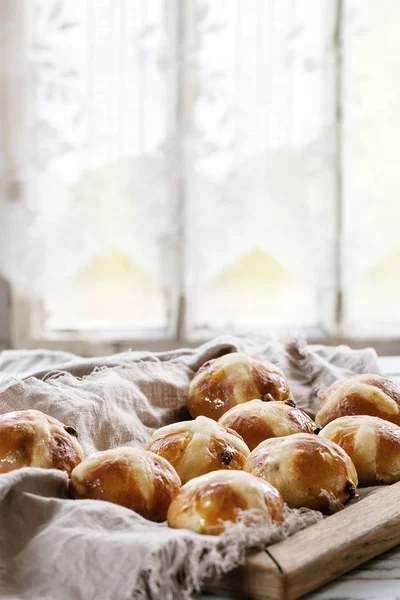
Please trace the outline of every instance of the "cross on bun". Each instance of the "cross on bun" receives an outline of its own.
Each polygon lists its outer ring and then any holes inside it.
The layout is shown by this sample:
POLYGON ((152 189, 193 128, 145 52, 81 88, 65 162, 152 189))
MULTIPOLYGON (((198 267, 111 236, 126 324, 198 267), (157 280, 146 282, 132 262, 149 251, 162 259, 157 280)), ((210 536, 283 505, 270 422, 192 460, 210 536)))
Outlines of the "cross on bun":
POLYGON ((332 512, 355 496, 355 492, 358 482, 356 469, 350 458, 341 447, 327 439, 312 434, 300 433, 284 437, 268 439, 260 444, 256 449, 252 451, 246 462, 244 470, 265 479, 279 490, 289 507, 296 508, 305 507, 326 512, 332 512))
POLYGON ((255 399, 232 408, 221 417, 218 422, 222 425, 236 431, 244 440, 251 451, 261 442, 272 437, 278 437, 290 435, 297 433, 313 433, 320 430, 310 418, 305 413, 293 406, 292 402, 265 402, 255 399))
POLYGON ((235 352, 209 361, 203 364, 191 382, 188 395, 187 406, 192 418, 202 415, 217 420, 226 412, 234 406, 258 398, 265 401, 273 400, 280 401, 289 400, 291 396, 289 385, 283 373, 279 368, 263 358, 243 353, 235 352))
POLYGON ((192 421, 185 421, 166 426, 156 431, 146 445, 146 449, 156 453, 169 461, 176 470, 183 484, 193 478, 215 470, 224 469, 242 469, 250 451, 240 436, 234 430, 229 430, 211 419, 201 416, 192 421))
POLYGON ((364 374, 355 376, 343 381, 336 381, 323 395, 320 406, 315 418, 316 423, 323 427, 338 417, 361 414, 379 417, 400 425, 400 384, 386 377, 370 374, 364 374))
POLYGON ((70 494, 72 498, 81 499, 95 499, 111 502, 133 510, 149 520, 158 521, 165 520, 170 502, 179 491, 181 484, 179 477, 174 469, 167 460, 153 453, 140 448, 128 447, 120 447, 95 453, 86 458, 83 462, 74 469, 71 475, 70 494))
POLYGON ((400 480, 400 427, 390 422, 377 417, 362 415, 341 417, 331 422, 322 429, 320 435, 340 445, 351 458, 356 468, 361 485, 391 484, 400 480))
POLYGON ((67 426, 55 418, 36 410, 21 410, 0 415, 0 473, 5 473, 23 467, 30 467, 53 468, 65 471, 70 474, 74 467, 84 459, 83 451, 77 439, 77 433, 73 427, 67 426))
POLYGON ((168 514, 168 526, 175 528, 190 529, 198 533, 204 534, 217 535, 224 531, 226 522, 236 522, 241 516, 243 511, 252 509, 268 523, 282 521, 284 513, 284 503, 280 494, 274 487, 265 481, 242 471, 215 471, 194 479, 184 485, 169 507, 168 514))

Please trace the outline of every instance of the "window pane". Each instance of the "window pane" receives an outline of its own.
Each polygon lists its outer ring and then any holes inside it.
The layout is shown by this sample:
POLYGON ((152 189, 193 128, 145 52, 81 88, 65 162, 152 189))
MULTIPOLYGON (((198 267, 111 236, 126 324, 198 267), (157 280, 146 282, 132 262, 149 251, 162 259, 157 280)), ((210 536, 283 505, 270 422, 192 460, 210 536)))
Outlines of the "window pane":
POLYGON ((352 285, 348 284, 346 298, 346 324, 350 334, 370 336, 400 336, 400 316, 399 312, 400 284, 400 245, 396 250, 377 265, 370 269, 366 275, 361 278, 352 285))
POLYGON ((61 265, 58 290, 48 293, 49 326, 62 319, 105 320, 117 318, 166 323, 166 296, 179 295, 176 280, 184 281, 190 327, 225 325, 230 327, 265 324, 306 326, 319 323, 318 297, 333 290, 335 226, 335 54, 333 46, 336 3, 317 3, 313 0, 233 0, 227 12, 225 0, 176 2, 107 0, 61 3, 69 15, 47 10, 45 0, 35 0, 46 25, 40 37, 67 21, 63 36, 50 36, 48 47, 57 74, 62 73, 63 100, 51 94, 52 75, 42 69, 41 45, 36 59, 38 100, 35 109, 45 125, 36 133, 44 143, 58 143, 63 150, 51 151, 40 166, 36 196, 40 198, 42 219, 37 236, 45 229, 48 263, 61 265), (180 252, 182 272, 177 275, 171 257, 180 252), (115 251, 125 267, 108 262, 115 251), (100 289, 107 300, 92 305, 100 289), (174 212, 177 199, 180 203, 179 220, 174 212), (176 62, 178 44, 184 60, 176 62), (73 85, 64 77, 66 66, 73 85))
POLYGON ((158 0, 76 0, 53 2, 33 0, 30 27, 30 60, 34 78, 32 140, 35 145, 35 162, 30 185, 32 207, 35 211, 35 220, 30 232, 35 255, 32 262, 40 273, 37 288, 45 291, 45 303, 49 314, 47 328, 67 323, 73 326, 97 323, 101 329, 107 322, 135 322, 139 327, 167 326, 166 289, 173 287, 173 229, 170 225, 174 208, 173 180, 169 145, 174 133, 176 108, 175 67, 172 59, 175 45, 174 13, 158 0))
POLYGON ((392 334, 400 330, 400 314, 398 310, 398 301, 400 289, 400 255, 399 250, 400 228, 400 172, 397 159, 400 128, 398 109, 400 102, 400 3, 395 0, 384 0, 365 3, 361 0, 346 0, 343 30, 344 49, 343 116, 343 203, 344 217, 343 246, 345 330, 367 335, 392 334))
POLYGON ((238 260, 204 288, 196 299, 195 310, 199 327, 228 328, 231 332, 267 326, 271 327, 278 326, 283 328, 300 327, 312 327, 318 324, 318 310, 314 290, 285 269, 272 257, 259 250, 255 250, 238 260))
POLYGON ((114 249, 110 249, 97 257, 66 283, 46 296, 47 329, 84 328, 112 328, 125 327, 139 329, 163 328, 167 324, 162 290, 158 281, 150 277, 127 256, 114 249))
POLYGON ((335 23, 335 3, 310 0, 231 1, 228 12, 224 0, 210 0, 206 2, 189 2, 192 8, 187 17, 189 34, 195 37, 198 69, 187 73, 188 98, 193 100, 191 116, 193 120, 191 155, 187 177, 186 245, 187 289, 192 327, 202 327, 207 324, 225 324, 231 328, 241 324, 309 325, 318 323, 317 301, 322 291, 332 290, 334 267, 335 201, 335 92, 333 35, 335 23))

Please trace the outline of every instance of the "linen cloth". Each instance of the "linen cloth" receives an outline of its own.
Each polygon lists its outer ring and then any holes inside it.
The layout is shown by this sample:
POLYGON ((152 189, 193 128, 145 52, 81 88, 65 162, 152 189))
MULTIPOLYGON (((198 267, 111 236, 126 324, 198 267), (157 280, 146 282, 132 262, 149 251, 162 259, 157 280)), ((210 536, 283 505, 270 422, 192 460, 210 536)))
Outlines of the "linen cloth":
MULTIPOLYGON (((255 514, 251 527, 240 523, 229 525, 221 536, 202 536, 189 531, 169 529, 166 525, 153 523, 125 508, 101 501, 67 499, 67 475, 59 471, 26 468, 0 476, 0 598, 10 600, 68 600, 189 599, 206 583, 242 563, 249 548, 261 548, 319 520, 323 516, 313 511, 288 509, 282 526, 261 526, 255 514)), ((162 353, 128 352, 102 358, 81 358, 68 353, 41 351, 5 351, 0 354, 0 413, 16 410, 35 408, 53 416, 76 429, 85 454, 122 445, 143 446, 155 428, 189 417, 185 407, 189 383, 197 369, 206 361, 229 352, 244 351, 259 354, 281 367, 287 376, 297 405, 313 416, 318 405, 319 394, 334 381, 358 373, 379 373, 376 352, 371 349, 355 351, 345 347, 308 346, 304 340, 246 339, 223 336, 194 349, 185 349, 162 353)))

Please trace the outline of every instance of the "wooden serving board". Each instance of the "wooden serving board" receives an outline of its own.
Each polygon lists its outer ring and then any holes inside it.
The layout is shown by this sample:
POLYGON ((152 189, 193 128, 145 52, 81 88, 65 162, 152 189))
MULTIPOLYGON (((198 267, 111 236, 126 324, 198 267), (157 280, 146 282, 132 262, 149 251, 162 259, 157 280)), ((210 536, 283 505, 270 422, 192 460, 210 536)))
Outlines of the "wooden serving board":
POLYGON ((212 593, 240 595, 256 600, 293 600, 298 598, 386 551, 400 543, 400 482, 393 485, 370 489, 368 494, 359 501, 343 510, 297 533, 285 540, 249 556, 244 566, 231 572, 221 582, 209 588, 212 593))

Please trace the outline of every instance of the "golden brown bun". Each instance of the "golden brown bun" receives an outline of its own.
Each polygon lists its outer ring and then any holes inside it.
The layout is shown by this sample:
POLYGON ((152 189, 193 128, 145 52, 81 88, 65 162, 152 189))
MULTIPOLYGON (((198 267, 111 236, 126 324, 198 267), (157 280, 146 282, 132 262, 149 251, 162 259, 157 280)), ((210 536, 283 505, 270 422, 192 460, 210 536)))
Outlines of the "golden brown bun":
POLYGON ((283 521, 284 503, 280 494, 274 487, 262 480, 242 471, 215 471, 191 480, 182 487, 180 492, 172 502, 168 511, 168 523, 170 527, 177 528, 190 529, 198 533, 216 535, 222 533, 225 527, 224 521, 236 522, 239 518, 242 511, 253 509, 267 522, 279 522, 283 521))
POLYGON ((285 402, 264 402, 260 400, 253 400, 234 407, 224 414, 219 420, 220 424, 237 432, 244 440, 251 451, 263 441, 270 438, 285 436, 297 433, 313 433, 316 429, 316 425, 306 414, 289 403, 285 402))
POLYGON ((288 383, 282 371, 270 362, 259 357, 243 353, 232 353, 209 361, 202 365, 190 384, 187 406, 192 418, 202 415, 217 420, 232 407, 256 398, 263 400, 289 400, 291 396, 288 383))
POLYGON ((173 467, 163 458, 153 453, 142 449, 130 447, 120 447, 114 449, 98 452, 88 457, 74 469, 71 475, 70 494, 73 498, 105 500, 131 509, 148 519, 155 521, 165 521, 170 502, 179 491, 181 483, 179 477, 173 467))
POLYGON ((220 469, 242 469, 246 459, 250 452, 248 448, 241 438, 235 431, 230 431, 207 417, 199 417, 192 421, 184 421, 161 428, 154 433, 146 445, 146 449, 152 451, 168 460, 176 470, 182 482, 184 483, 193 478, 220 469))
POLYGON ((37 410, 21 410, 0 415, 0 473, 5 473, 23 467, 30 467, 53 468, 65 471, 70 474, 73 468, 83 460, 83 451, 77 439, 77 433, 72 427, 66 426, 56 419, 37 410))
POLYGON ((354 415, 368 415, 382 418, 400 425, 400 384, 390 379, 379 375, 365 374, 352 377, 346 380, 334 383, 324 394, 318 411, 315 418, 316 422, 323 427, 328 423, 339 417, 354 415))
POLYGON ((320 435, 338 444, 345 450, 352 460, 357 470, 360 485, 392 484, 400 480, 400 427, 385 420, 373 416, 355 415, 357 416, 341 417, 331 422, 321 431, 320 435))
POLYGON ((250 455, 246 462, 245 470, 268 481, 279 490, 287 504, 293 508, 305 507, 326 512, 332 512, 339 504, 343 504, 354 497, 356 488, 358 483, 356 470, 351 460, 341 447, 331 441, 312 434, 302 433, 279 438, 271 438, 261 443, 250 455))

